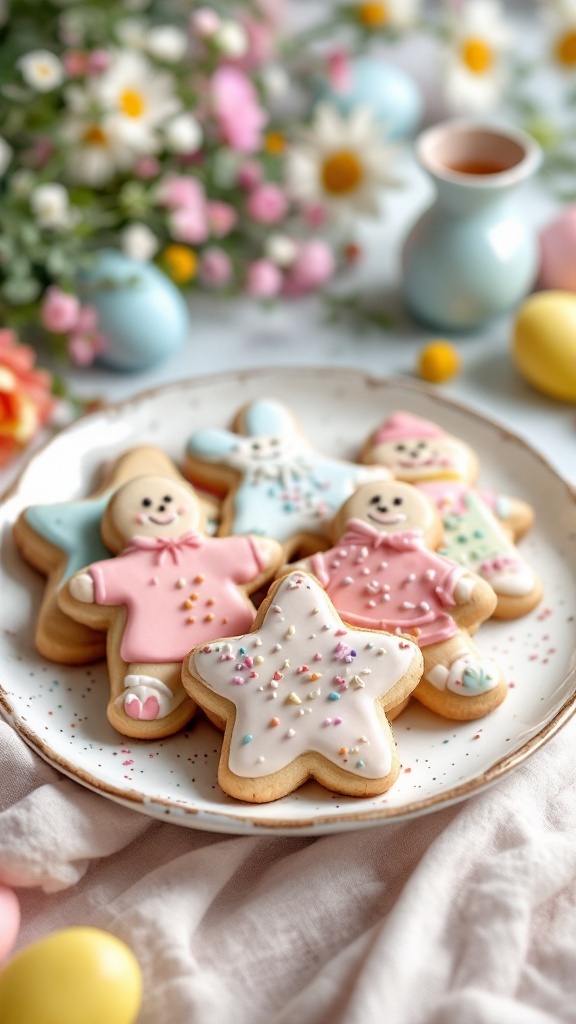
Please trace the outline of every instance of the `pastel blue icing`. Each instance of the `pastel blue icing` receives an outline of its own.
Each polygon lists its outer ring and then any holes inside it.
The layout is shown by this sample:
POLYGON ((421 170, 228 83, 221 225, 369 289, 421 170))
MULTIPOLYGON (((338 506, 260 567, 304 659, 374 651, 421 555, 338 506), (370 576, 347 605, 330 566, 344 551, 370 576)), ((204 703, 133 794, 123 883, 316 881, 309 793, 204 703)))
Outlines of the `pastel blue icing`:
POLYGON ((219 458, 228 454, 236 448, 238 443, 238 435, 234 434, 227 430, 214 428, 206 428, 197 431, 190 439, 186 448, 190 454, 196 454, 206 458, 219 458))
POLYGON ((96 498, 78 502, 47 505, 35 505, 27 509, 24 514, 26 522, 39 535, 67 555, 67 560, 62 583, 79 570, 93 562, 109 558, 111 554, 103 543, 100 531, 101 520, 110 497, 110 492, 96 498))
POLYGON ((262 400, 252 403, 246 412, 245 419, 246 434, 250 436, 269 435, 288 433, 294 429, 294 420, 288 411, 281 403, 271 400, 262 400))

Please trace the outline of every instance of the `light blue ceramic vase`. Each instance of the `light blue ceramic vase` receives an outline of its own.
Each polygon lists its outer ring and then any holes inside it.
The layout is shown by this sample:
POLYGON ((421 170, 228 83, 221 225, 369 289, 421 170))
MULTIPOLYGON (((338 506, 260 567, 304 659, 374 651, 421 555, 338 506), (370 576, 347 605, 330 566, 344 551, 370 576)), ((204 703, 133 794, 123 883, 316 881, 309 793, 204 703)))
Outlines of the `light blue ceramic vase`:
POLYGON ((338 109, 341 114, 347 115, 362 106, 371 108, 376 119, 382 127, 383 137, 387 140, 399 140, 415 135, 421 122, 423 105, 418 86, 407 72, 385 60, 370 56, 352 58, 350 65, 350 80, 347 88, 339 90, 333 88, 326 79, 317 84, 317 99, 327 101, 338 109))
POLYGON ((410 232, 403 250, 403 287, 407 305, 415 317, 430 327, 446 331, 473 330, 496 316, 512 309, 529 293, 537 277, 539 258, 537 234, 514 190, 536 172, 540 162, 540 149, 535 141, 519 130, 453 120, 425 131, 417 140, 417 158, 436 184, 437 199, 410 232))

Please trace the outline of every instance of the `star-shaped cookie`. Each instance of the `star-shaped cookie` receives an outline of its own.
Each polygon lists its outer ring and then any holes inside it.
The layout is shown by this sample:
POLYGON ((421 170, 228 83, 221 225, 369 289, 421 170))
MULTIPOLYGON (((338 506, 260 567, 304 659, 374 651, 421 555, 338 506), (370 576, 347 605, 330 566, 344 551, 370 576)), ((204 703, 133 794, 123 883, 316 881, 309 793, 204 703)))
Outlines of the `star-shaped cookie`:
POLYGON ((385 792, 398 776, 399 761, 385 711, 401 702, 416 686, 422 674, 422 657, 416 644, 404 637, 345 626, 322 587, 309 574, 296 570, 275 583, 258 613, 252 631, 243 636, 221 640, 195 648, 183 665, 183 682, 187 691, 225 730, 218 777, 221 787, 231 796, 251 802, 263 802, 283 797, 311 777, 330 789, 347 795, 367 796, 385 792))
POLYGON ((290 411, 277 400, 261 399, 240 410, 234 424, 236 432, 207 428, 196 431, 188 441, 185 471, 194 484, 226 494, 222 509, 220 534, 260 534, 270 536, 282 543, 287 561, 297 547, 315 551, 326 535, 328 522, 357 486, 371 480, 391 477, 389 471, 383 467, 365 466, 322 454, 305 438, 290 411))

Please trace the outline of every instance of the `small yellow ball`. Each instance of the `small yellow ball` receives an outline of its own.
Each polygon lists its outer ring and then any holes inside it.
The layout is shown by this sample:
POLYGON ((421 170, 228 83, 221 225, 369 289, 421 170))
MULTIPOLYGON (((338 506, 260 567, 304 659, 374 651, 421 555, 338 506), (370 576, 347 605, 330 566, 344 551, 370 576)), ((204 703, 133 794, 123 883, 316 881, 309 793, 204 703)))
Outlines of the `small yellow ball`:
POLYGON ((430 343, 420 351, 418 359, 418 374, 423 380, 433 383, 441 383, 450 379, 459 372, 461 364, 460 356, 457 350, 450 342, 443 340, 437 340, 430 343))

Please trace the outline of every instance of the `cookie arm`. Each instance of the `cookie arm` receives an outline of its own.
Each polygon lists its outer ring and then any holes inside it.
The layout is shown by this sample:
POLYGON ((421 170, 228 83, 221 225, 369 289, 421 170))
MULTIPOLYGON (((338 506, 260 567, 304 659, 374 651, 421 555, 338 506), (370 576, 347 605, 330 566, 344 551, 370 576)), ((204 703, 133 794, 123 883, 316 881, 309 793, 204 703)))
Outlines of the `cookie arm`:
POLYGON ((85 603, 94 603, 95 599, 94 586, 93 578, 89 572, 81 572, 70 579, 69 588, 69 592, 74 599, 85 603))

